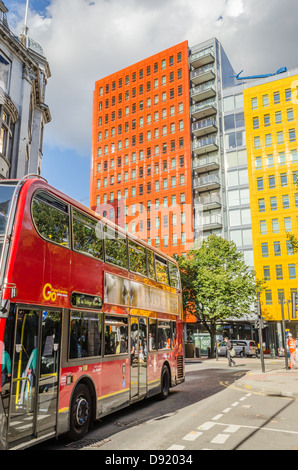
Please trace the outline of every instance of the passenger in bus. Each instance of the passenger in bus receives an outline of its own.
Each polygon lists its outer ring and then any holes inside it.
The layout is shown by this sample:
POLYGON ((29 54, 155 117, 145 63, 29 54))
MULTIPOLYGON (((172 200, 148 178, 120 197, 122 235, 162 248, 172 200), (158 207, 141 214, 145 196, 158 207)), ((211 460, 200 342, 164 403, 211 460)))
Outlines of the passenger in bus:
POLYGON ((152 333, 149 333, 149 350, 154 350, 156 349, 155 344, 155 340, 153 336, 152 337, 152 333))
POLYGON ((120 346, 120 353, 126 353, 127 351, 127 342, 125 340, 124 336, 121 337, 120 346))
POLYGON ((11 376, 11 359, 9 355, 5 349, 3 344, 2 362, 1 375, 1 387, 2 387, 10 380, 11 376))

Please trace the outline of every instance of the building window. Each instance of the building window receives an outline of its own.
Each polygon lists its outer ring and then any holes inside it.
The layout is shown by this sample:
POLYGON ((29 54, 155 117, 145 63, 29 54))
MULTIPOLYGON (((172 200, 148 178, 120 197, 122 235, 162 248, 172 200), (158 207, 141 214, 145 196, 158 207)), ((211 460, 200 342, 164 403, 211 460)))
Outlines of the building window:
POLYGON ((257 177, 257 187, 258 191, 263 190, 264 188, 263 177, 259 177, 258 179, 257 177))
POLYGON ((270 114, 266 114, 268 115, 264 115, 264 126, 266 127, 270 126, 270 114))
POLYGON ((279 144, 283 144, 284 142, 284 140, 283 131, 279 131, 281 132, 277 132, 277 143, 279 144))
POLYGON ((288 232, 292 230, 291 219, 291 217, 285 217, 284 220, 284 227, 286 232, 288 232))
POLYGON ((262 256, 264 257, 268 257, 269 255, 268 243, 266 242, 267 243, 262 243, 262 256))
POLYGON ((268 179, 269 188, 275 188, 275 175, 270 175, 269 174, 268 179))
POLYGON ((296 141, 296 130, 294 129, 289 129, 289 141, 292 142, 296 141))
POLYGON ((275 241, 274 244, 274 255, 277 256, 281 256, 281 248, 280 243, 279 241, 275 241))
POLYGON ((257 137, 254 137, 254 148, 256 149, 260 149, 261 147, 261 141, 259 136, 255 136, 257 137))
POLYGON ((260 223, 260 231, 261 235, 267 234, 267 225, 266 220, 261 220, 260 223))
POLYGON ((294 264, 290 264, 288 265, 289 279, 296 279, 296 265, 294 264))
POLYGON ((271 134, 266 134, 265 139, 266 147, 271 146, 272 146, 272 138, 271 134))
MULTIPOLYGON (((254 117, 253 120, 253 129, 258 129, 259 127, 259 117, 254 117)), ((232 116, 234 116, 233 114, 232 116)))
POLYGON ((278 280, 282 280, 283 278, 283 272, 282 265, 277 265, 275 266, 276 270, 276 279, 278 280))
POLYGON ((265 280, 270 280, 270 266, 264 266, 263 269, 263 276, 265 280))
POLYGON ((263 95, 262 99, 263 105, 263 107, 268 107, 269 105, 269 98, 268 94, 264 95, 263 95))
POLYGON ((277 92, 275 92, 274 95, 274 104, 276 104, 280 103, 280 95, 279 91, 277 92))
POLYGON ((292 255, 294 254, 293 247, 290 241, 287 241, 286 243, 287 251, 287 255, 292 255))
POLYGON ((283 195, 282 197, 283 209, 288 209, 290 207, 289 200, 289 195, 283 195))
POLYGON ((278 112, 275 112, 275 120, 276 124, 281 124, 282 122, 282 115, 280 111, 276 111, 278 112))
POLYGON ((259 199, 258 202, 259 208, 259 212, 264 212, 265 210, 265 199, 261 198, 263 199, 259 199))
POLYGON ((275 233, 279 233, 279 223, 278 219, 272 219, 272 232, 275 233))
POLYGON ((277 209, 277 200, 276 196, 272 197, 270 199, 270 206, 272 211, 278 210, 277 209))
POLYGON ((265 291, 266 305, 272 305, 272 294, 271 290, 268 289, 265 291))
POLYGON ((251 103, 252 109, 257 109, 258 107, 258 101, 256 97, 251 99, 251 103))
POLYGON ((287 186, 288 182, 287 181, 287 175, 286 173, 282 173, 281 175, 280 173, 280 179, 281 185, 282 187, 287 186))

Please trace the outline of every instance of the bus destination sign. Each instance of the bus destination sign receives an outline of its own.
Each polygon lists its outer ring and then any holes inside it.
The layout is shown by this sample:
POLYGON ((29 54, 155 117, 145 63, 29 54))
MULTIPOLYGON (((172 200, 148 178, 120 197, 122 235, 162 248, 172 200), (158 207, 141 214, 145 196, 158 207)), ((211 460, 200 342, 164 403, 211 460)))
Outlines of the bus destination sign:
POLYGON ((71 295, 71 304, 73 307, 82 308, 95 309, 99 310, 102 309, 103 303, 102 299, 100 296, 96 296, 85 294, 74 292, 71 295))

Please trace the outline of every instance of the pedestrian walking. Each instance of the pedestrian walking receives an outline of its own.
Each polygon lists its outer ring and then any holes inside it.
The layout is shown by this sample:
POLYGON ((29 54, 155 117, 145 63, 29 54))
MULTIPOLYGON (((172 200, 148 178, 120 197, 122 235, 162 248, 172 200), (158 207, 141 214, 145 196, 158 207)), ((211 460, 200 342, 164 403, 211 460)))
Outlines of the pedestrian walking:
POLYGON ((234 367, 236 364, 236 362, 231 358, 235 356, 235 351, 231 343, 228 338, 229 337, 225 337, 224 340, 226 343, 227 355, 229 368, 230 367, 231 367, 233 363, 234 367))
POLYGON ((289 367, 290 369, 294 368, 295 365, 297 369, 296 350, 296 342, 291 333, 288 333, 287 338, 288 338, 287 345, 288 349, 290 353, 290 363, 289 367))

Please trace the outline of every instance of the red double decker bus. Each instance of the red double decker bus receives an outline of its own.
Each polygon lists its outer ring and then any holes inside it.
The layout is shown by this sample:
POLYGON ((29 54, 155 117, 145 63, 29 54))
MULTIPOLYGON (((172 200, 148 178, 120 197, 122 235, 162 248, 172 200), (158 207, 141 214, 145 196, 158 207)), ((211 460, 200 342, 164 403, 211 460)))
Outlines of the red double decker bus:
POLYGON ((174 260, 136 238, 50 186, 44 179, 31 174, 20 180, 4 180, 0 182, 0 355, 1 359, 0 449, 14 449, 23 448, 58 435, 67 434, 74 440, 84 437, 92 421, 146 397, 159 394, 161 398, 166 398, 170 388, 184 381, 184 355, 181 292, 179 270, 174 260))

